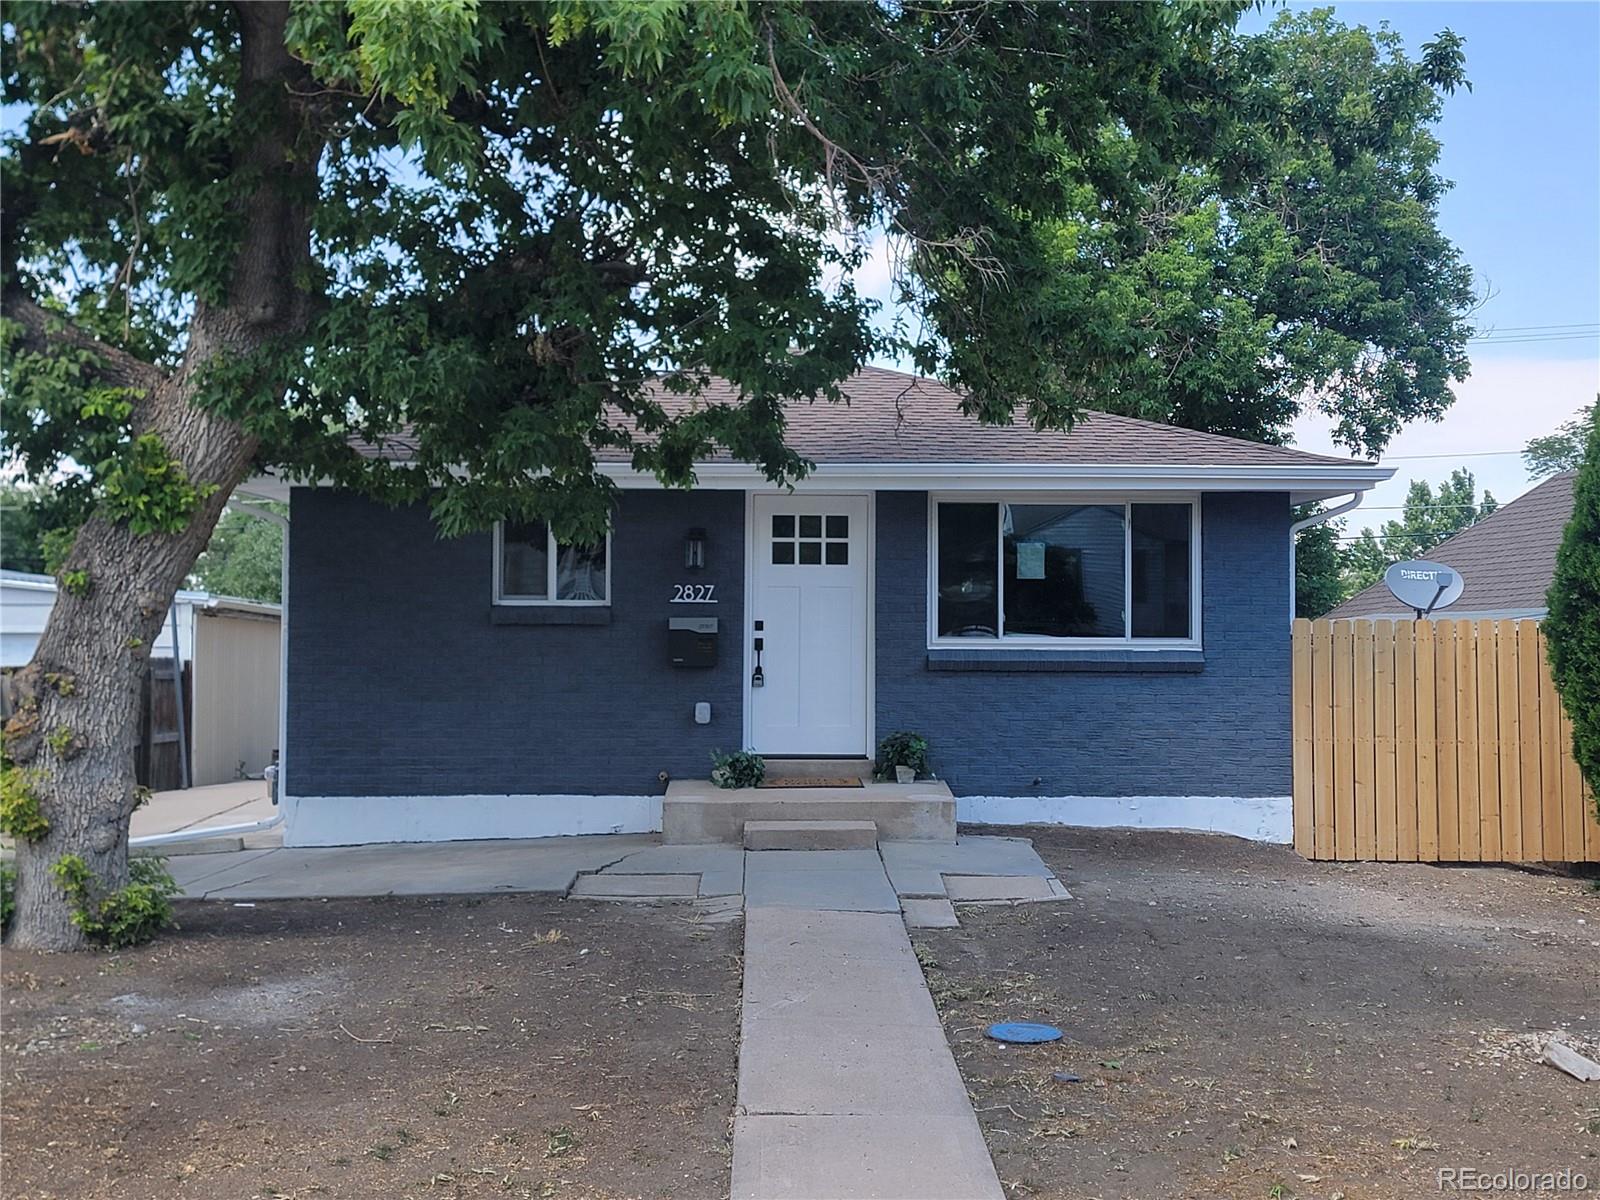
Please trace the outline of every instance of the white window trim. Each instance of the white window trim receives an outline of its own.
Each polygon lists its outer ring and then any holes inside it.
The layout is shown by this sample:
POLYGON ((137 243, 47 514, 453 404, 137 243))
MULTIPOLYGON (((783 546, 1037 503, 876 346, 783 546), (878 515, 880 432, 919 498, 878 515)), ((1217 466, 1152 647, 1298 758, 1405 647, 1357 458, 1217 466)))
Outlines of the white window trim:
POLYGON ((612 581, 614 570, 611 532, 606 531, 606 546, 605 597, 597 600, 555 599, 557 571, 557 543, 553 532, 547 523, 547 596, 535 597, 504 594, 502 588, 502 570, 504 522, 495 522, 492 536, 492 603, 497 606, 554 607, 608 607, 611 602, 612 581))
MULTIPOLYGON (((926 639, 928 649, 958 649, 979 652, 1014 649, 1079 653, 1098 650, 1107 652, 1193 650, 1203 649, 1202 614, 1202 498, 1199 492, 989 492, 929 492, 927 523, 926 639), (940 503, 1119 505, 1124 506, 1124 630, 1131 629, 1132 589, 1132 560, 1127 506, 1136 503, 1188 503, 1191 507, 1190 638, 1081 637, 1057 637, 1029 635, 982 638, 939 637, 937 629, 938 510, 940 503)), ((998 579, 1001 589, 997 599, 1003 629, 1004 579, 998 579)))

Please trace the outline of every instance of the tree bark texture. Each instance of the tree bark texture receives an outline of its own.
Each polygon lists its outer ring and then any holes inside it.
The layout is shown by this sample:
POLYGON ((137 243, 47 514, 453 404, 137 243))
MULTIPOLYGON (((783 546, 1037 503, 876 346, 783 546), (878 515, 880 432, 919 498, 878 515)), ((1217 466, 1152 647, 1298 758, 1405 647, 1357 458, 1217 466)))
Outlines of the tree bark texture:
POLYGON ((13 679, 14 716, 7 728, 7 753, 28 778, 50 828, 42 838, 17 844, 17 905, 6 941, 12 946, 54 951, 83 948, 85 936, 73 925, 71 907, 49 870, 64 855, 80 855, 103 890, 119 889, 128 882, 128 827, 138 800, 134 769, 141 690, 151 648, 175 595, 206 544, 232 490, 248 475, 258 444, 241 424, 195 403, 207 363, 235 361, 305 329, 313 299, 295 285, 310 257, 309 222, 320 143, 307 112, 292 100, 290 84, 303 85, 303 70, 283 45, 288 3, 239 4, 241 30, 240 107, 265 103, 277 115, 239 153, 234 168, 252 172, 259 185, 242 203, 243 233, 235 255, 225 304, 196 304, 183 361, 171 375, 56 322, 28 299, 7 297, 6 314, 22 323, 27 341, 95 348, 108 382, 146 389, 131 415, 135 434, 155 433, 195 485, 215 485, 179 532, 140 534, 97 513, 81 528, 60 573, 87 572, 85 588, 62 586, 31 663, 13 679))

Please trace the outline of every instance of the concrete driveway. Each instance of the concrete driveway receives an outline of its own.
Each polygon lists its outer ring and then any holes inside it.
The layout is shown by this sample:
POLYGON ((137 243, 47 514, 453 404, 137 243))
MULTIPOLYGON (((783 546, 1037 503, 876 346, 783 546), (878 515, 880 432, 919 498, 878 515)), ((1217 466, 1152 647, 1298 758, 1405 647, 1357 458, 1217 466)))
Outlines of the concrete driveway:
MULTIPOLYGON (((134 838, 208 828, 246 824, 269 819, 280 811, 271 802, 265 780, 242 780, 228 783, 154 793, 149 803, 134 812, 130 825, 130 836, 134 838)), ((254 848, 281 845, 281 830, 274 829, 245 836, 244 846, 254 848)), ((181 854, 186 843, 179 843, 162 849, 165 854, 181 854)))

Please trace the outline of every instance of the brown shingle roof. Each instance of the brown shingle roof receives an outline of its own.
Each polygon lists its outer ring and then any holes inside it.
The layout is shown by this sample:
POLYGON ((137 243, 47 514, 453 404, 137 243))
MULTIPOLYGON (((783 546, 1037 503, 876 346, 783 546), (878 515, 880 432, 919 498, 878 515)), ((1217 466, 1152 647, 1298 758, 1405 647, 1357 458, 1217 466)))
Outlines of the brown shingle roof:
MULTIPOLYGON (((1427 552, 1426 558, 1457 569, 1465 580, 1462 595, 1452 607, 1437 614, 1445 618, 1473 613, 1539 613, 1547 609, 1546 594, 1553 577, 1557 550, 1573 509, 1575 472, 1569 471, 1552 476, 1522 496, 1427 552)), ((1409 615, 1381 581, 1357 593, 1326 614, 1330 618, 1409 615)))
MULTIPOLYGON (((1007 426, 984 425, 960 412, 960 394, 934 380, 869 366, 841 384, 849 403, 793 402, 786 407, 786 442, 793 450, 819 464, 930 463, 1228 467, 1363 466, 1362 462, 1098 412, 1088 413, 1070 432, 1036 430, 1024 422, 1007 426)), ((694 407, 739 404, 737 388, 715 379, 696 397, 658 392, 657 397, 670 414, 694 407)), ((407 430, 385 439, 381 448, 362 443, 356 448, 366 456, 405 460, 415 448, 407 430)), ((600 456, 606 461, 626 461, 627 454, 610 450, 600 456)))
MULTIPOLYGON (((1091 465, 1350 466, 1352 459, 1333 457, 1099 412, 1088 413, 1070 432, 1034 429, 1024 422, 1005 426, 983 425, 960 411, 961 394, 936 381, 882 368, 866 367, 841 384, 849 404, 831 404, 825 401, 791 403, 786 409, 788 446, 817 463, 1002 463, 1091 465)), ((696 398, 658 395, 670 413, 697 404, 738 404, 735 387, 716 379, 696 398)))

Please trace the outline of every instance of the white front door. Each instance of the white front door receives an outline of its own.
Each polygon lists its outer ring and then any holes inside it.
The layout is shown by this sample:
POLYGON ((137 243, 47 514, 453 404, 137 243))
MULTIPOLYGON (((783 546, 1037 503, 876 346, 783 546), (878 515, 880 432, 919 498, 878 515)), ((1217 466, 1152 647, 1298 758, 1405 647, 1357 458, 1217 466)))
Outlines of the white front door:
POLYGON ((764 755, 864 756, 867 752, 867 730, 868 496, 753 495, 753 593, 749 607, 752 676, 749 687, 752 749, 764 755))

